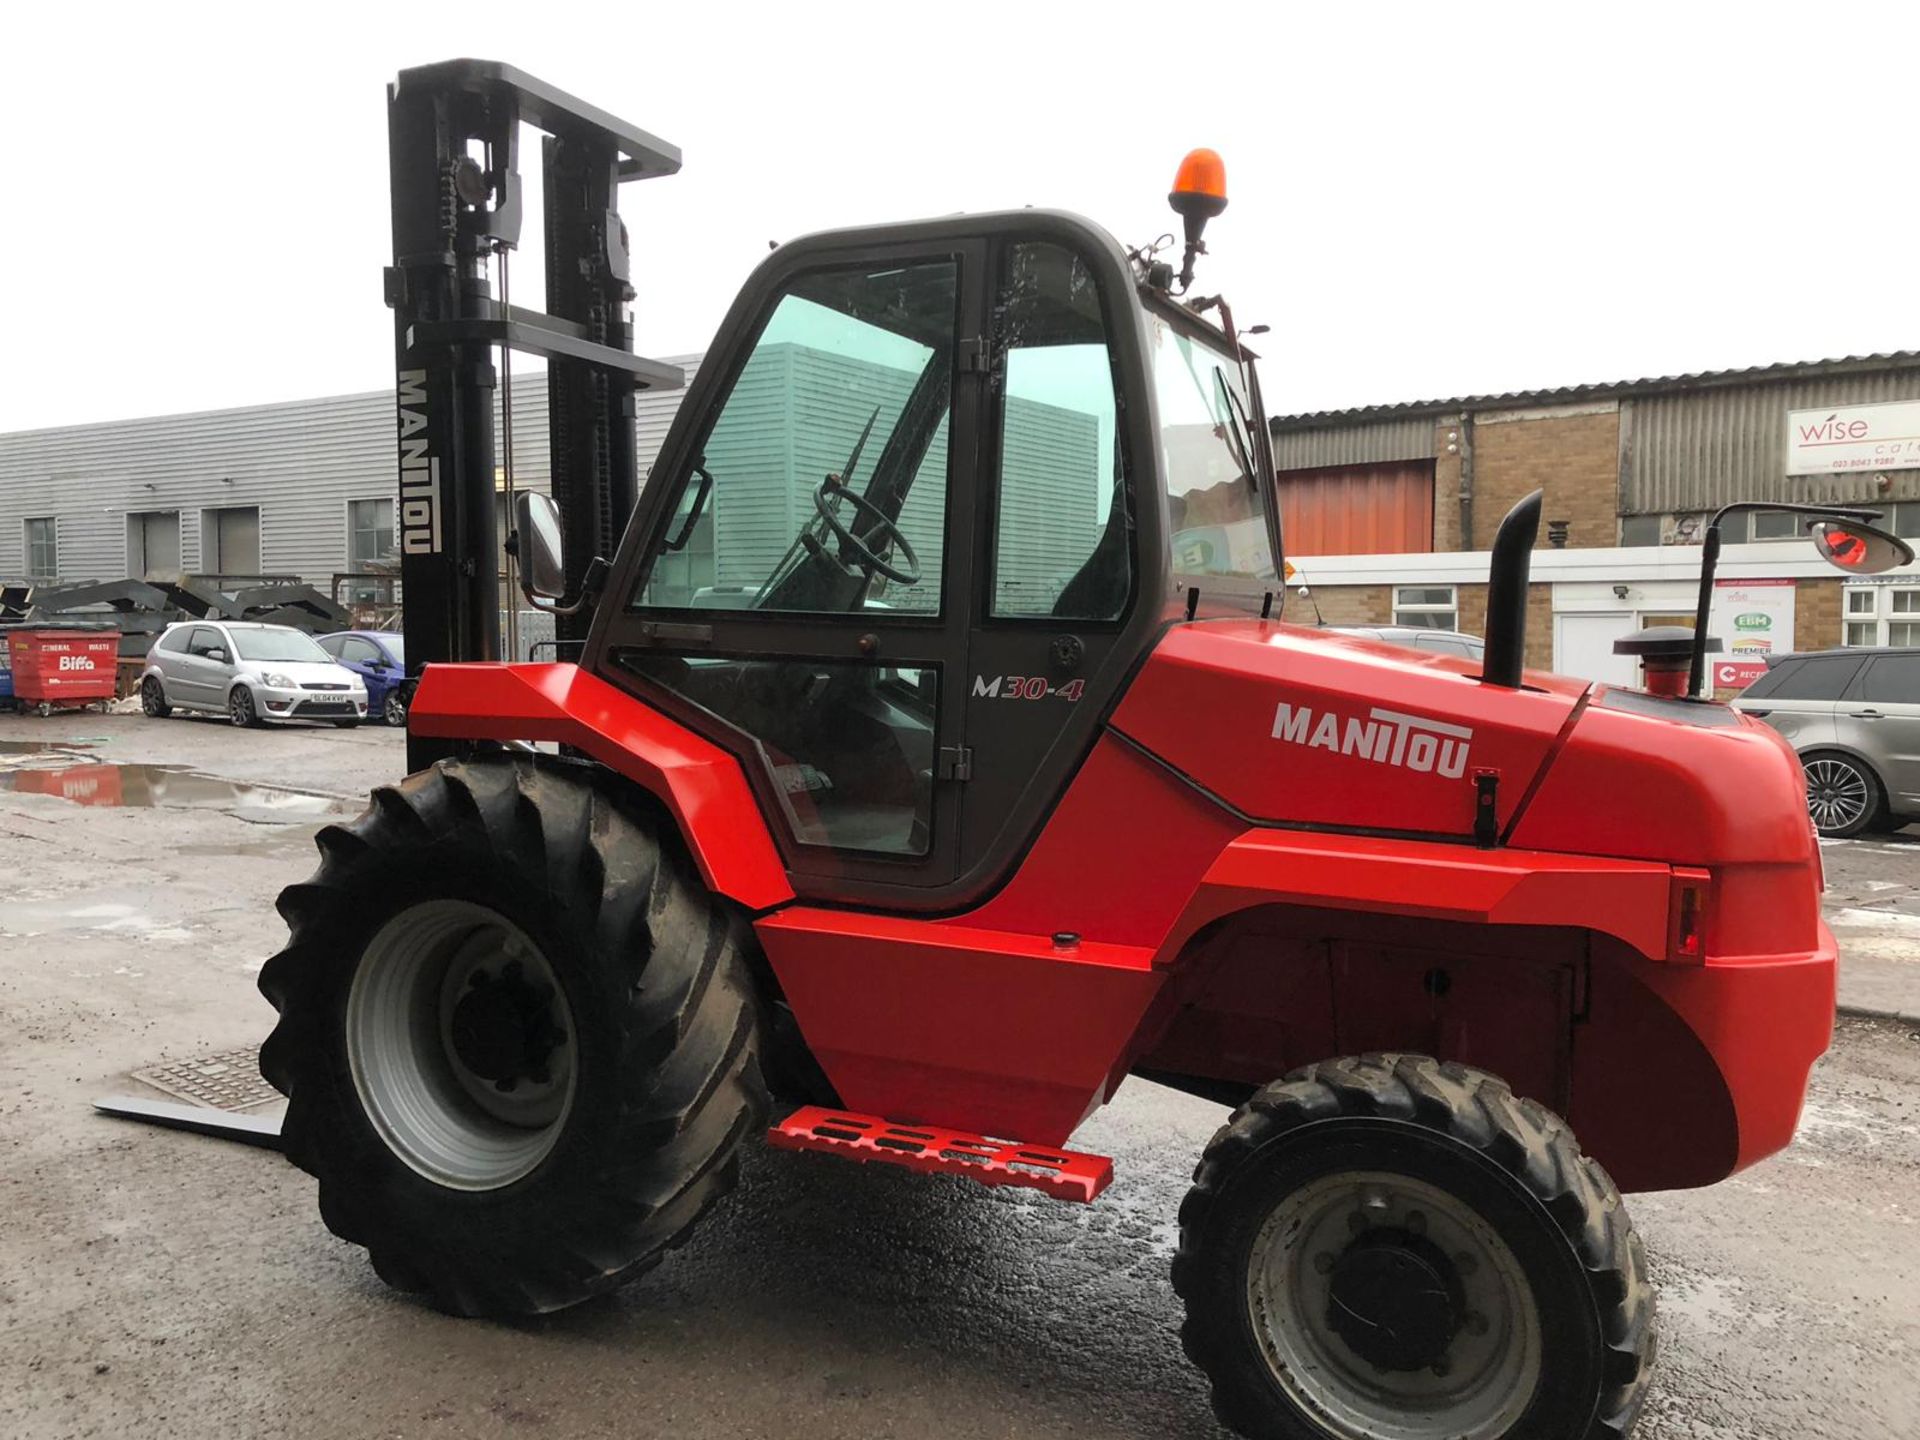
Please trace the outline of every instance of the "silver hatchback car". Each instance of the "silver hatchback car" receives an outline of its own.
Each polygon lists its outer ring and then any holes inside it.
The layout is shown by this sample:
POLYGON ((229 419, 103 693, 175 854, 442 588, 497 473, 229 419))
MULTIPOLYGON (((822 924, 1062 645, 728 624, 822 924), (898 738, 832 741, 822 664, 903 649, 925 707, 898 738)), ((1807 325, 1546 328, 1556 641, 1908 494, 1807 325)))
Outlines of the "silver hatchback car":
POLYGON ((309 635, 287 626, 223 621, 188 621, 169 626, 153 644, 140 684, 143 711, 152 718, 166 717, 174 708, 225 714, 235 726, 249 727, 268 721, 309 720, 350 728, 366 717, 368 698, 363 679, 330 658, 309 635))
POLYGON ((1735 708, 1765 721, 1786 736, 1800 756, 1806 775, 1810 816, 1822 836, 1843 837, 1866 831, 1891 831, 1920 820, 1920 647, 1838 649, 1781 656, 1733 702, 1735 708))

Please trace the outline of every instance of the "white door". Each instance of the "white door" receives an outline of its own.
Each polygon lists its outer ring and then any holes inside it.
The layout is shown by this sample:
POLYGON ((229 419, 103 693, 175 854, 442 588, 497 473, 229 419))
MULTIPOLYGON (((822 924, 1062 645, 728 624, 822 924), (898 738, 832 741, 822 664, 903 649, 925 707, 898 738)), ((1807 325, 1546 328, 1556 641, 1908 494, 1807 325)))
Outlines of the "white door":
POLYGON ((1632 611, 1621 610, 1603 613, 1560 613, 1555 615, 1555 671, 1568 676, 1622 686, 1635 686, 1638 682, 1638 663, 1635 657, 1616 655, 1612 652, 1613 641, 1640 628, 1632 611))

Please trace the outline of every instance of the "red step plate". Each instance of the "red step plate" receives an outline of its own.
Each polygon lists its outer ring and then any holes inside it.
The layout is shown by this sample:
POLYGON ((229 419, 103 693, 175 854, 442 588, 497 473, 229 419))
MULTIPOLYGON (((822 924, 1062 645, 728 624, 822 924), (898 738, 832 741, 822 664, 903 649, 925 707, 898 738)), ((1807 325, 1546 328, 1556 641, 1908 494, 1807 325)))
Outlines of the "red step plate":
POLYGON ((768 1132, 768 1142, 777 1148, 823 1152, 862 1162, 881 1162, 921 1172, 961 1175, 986 1185, 1032 1188, 1064 1200, 1091 1202, 1112 1182, 1112 1163, 1107 1157, 1019 1144, 936 1127, 898 1125, 876 1117, 810 1106, 795 1111, 768 1132))

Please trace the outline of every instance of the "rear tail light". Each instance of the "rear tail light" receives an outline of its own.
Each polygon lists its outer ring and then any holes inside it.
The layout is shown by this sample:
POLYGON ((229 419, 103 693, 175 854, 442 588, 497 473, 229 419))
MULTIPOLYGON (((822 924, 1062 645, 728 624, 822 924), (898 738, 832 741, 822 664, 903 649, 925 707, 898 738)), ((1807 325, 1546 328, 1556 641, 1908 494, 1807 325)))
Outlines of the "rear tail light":
POLYGON ((1670 907, 1668 949, 1668 959, 1676 962, 1699 964, 1704 962, 1706 951, 1705 937, 1710 896, 1711 876, 1706 870, 1674 867, 1670 907))

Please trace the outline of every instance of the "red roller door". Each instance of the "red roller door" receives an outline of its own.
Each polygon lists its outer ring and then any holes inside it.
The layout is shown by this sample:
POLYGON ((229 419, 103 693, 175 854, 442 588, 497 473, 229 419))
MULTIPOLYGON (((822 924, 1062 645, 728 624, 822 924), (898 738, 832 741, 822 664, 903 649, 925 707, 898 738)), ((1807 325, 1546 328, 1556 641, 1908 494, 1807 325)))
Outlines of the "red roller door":
POLYGON ((1432 552, 1434 462, 1429 459, 1285 471, 1278 474, 1285 551, 1290 556, 1432 552))

